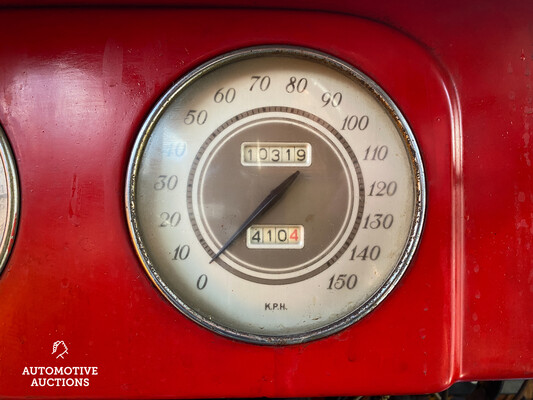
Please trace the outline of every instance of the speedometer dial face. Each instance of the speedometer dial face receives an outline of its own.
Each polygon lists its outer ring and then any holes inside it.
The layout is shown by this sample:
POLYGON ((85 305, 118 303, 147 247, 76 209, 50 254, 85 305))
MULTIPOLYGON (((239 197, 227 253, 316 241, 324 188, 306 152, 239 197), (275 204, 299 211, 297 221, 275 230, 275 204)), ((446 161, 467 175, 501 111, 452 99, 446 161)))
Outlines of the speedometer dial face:
POLYGON ((353 67, 328 55, 305 49, 264 47, 248 49, 225 55, 203 65, 175 84, 152 110, 137 139, 128 170, 126 200, 129 227, 140 258, 149 276, 171 303, 193 320, 219 333, 247 341, 272 344, 303 342, 336 332, 366 315, 392 290, 411 260, 420 236, 424 212, 424 174, 415 139, 396 106, 374 82, 353 67))

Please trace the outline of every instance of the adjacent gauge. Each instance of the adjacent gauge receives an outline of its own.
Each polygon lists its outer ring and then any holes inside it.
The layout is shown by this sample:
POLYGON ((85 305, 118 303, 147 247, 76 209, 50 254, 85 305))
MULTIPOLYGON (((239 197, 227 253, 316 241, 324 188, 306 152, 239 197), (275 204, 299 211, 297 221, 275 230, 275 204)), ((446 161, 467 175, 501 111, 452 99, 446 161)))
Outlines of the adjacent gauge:
POLYGON ((128 169, 126 203, 130 230, 139 255, 149 276, 171 303, 193 320, 219 333, 249 342, 274 344, 297 343, 321 337, 340 330, 370 312, 391 291, 411 261, 421 233, 424 213, 424 176, 419 151, 407 123, 389 97, 375 83, 352 66, 325 54, 301 48, 262 47, 233 52, 206 63, 176 83, 154 107, 137 138, 128 169))
POLYGON ((17 224, 19 205, 19 195, 18 182, 15 163, 10 147, 5 134, 0 126, 0 222, 0 232, 1 236, 0 243, 0 273, 7 262, 8 256, 13 244, 17 224))

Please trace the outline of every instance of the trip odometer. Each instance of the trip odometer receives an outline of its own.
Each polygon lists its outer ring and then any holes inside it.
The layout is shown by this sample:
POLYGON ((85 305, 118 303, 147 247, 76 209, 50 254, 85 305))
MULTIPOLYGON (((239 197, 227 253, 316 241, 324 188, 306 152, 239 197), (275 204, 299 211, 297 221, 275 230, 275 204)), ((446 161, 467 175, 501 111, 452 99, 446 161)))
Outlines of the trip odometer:
POLYGON ((156 285, 178 309, 197 322, 217 332, 246 341, 274 344, 301 342, 336 332, 369 312, 389 293, 409 264, 418 243, 424 215, 424 176, 418 149, 408 125, 388 96, 370 79, 351 66, 325 54, 298 48, 263 47, 247 49, 219 57, 193 71, 173 86, 157 104, 143 126, 135 144, 127 176, 126 201, 131 234, 144 267, 156 285))

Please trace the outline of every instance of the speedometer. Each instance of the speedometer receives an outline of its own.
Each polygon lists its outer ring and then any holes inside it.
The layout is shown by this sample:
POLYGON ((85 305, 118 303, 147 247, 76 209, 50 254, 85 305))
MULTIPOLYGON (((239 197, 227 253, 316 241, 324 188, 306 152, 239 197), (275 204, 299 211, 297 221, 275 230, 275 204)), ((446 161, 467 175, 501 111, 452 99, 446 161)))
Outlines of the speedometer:
POLYGON ((218 333, 249 342, 275 344, 303 342, 337 332, 372 311, 394 287, 412 260, 421 234, 425 207, 425 188, 422 161, 412 131, 394 103, 376 83, 349 64, 328 55, 308 49, 288 47, 265 47, 240 50, 217 58, 197 68, 174 85, 155 106, 138 135, 127 172, 126 205, 130 231, 139 256, 152 281, 175 307, 198 323, 218 333))

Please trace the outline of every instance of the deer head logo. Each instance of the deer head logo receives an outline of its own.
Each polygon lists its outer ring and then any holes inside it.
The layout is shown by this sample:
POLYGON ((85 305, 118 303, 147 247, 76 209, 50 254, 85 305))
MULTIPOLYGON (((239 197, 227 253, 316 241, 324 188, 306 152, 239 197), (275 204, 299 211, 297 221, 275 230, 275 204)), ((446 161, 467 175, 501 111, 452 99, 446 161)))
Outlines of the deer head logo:
POLYGON ((58 355, 57 354, 56 359, 60 358, 60 356, 63 360, 63 356, 64 354, 68 354, 68 349, 64 342, 65 341, 55 341, 53 345, 53 349, 52 354, 56 353, 57 351, 58 355))

